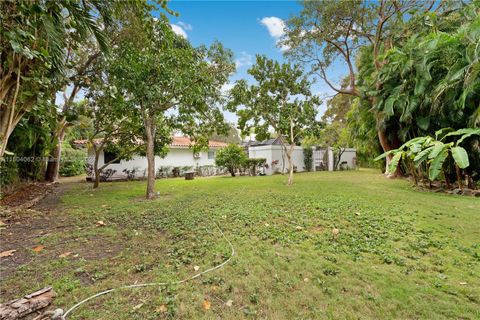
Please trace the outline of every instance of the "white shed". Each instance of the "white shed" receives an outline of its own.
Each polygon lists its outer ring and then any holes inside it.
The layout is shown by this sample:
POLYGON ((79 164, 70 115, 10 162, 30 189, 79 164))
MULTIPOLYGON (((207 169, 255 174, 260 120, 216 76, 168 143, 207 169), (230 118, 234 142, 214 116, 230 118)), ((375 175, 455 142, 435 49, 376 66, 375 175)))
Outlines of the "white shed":
MULTIPOLYGON (((277 137, 277 139, 264 140, 263 142, 251 143, 248 144, 248 154, 249 158, 265 158, 266 160, 267 166, 265 170, 265 174, 269 175, 288 171, 288 160, 285 152, 277 137)), ((331 148, 314 148, 312 169, 315 171, 325 170, 332 171, 334 170, 334 150, 331 148)), ((351 148, 344 148, 340 159, 337 170, 342 169, 351 169, 356 168, 356 150, 351 148)), ((306 171, 304 160, 304 156, 303 147, 295 145, 292 156, 294 168, 297 172, 306 171)))

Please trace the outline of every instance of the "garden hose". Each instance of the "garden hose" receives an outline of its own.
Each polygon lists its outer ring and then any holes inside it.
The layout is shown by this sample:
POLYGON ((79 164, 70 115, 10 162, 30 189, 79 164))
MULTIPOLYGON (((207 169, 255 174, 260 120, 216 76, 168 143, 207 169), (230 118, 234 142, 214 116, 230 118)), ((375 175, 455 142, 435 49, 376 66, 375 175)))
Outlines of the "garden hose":
POLYGON ((228 259, 227 259, 220 264, 205 270, 196 274, 192 276, 179 281, 167 282, 157 282, 137 284, 128 285, 110 289, 100 292, 85 299, 79 302, 73 306, 64 313, 62 309, 56 309, 51 319, 61 319, 65 320, 72 312, 83 304, 100 296, 105 295, 114 291, 137 288, 155 286, 159 286, 174 285, 181 284, 186 282, 197 278, 205 274, 223 267, 225 265, 232 259, 235 253, 235 250, 232 244, 224 234, 222 230, 215 221, 215 227, 217 227, 223 237, 229 245, 231 249, 231 253, 228 259))

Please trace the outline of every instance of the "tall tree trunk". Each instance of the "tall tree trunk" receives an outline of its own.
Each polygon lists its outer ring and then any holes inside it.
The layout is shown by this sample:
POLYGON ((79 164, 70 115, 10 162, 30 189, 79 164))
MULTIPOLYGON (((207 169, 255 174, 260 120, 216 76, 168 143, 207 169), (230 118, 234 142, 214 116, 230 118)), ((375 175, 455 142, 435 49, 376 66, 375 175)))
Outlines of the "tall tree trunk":
POLYGON ((147 148, 146 152, 148 165, 147 172, 147 182, 146 199, 153 199, 155 194, 154 190, 155 178, 155 162, 154 147, 154 143, 155 129, 153 119, 149 116, 145 121, 146 128, 147 148))
POLYGON ((45 177, 46 181, 54 182, 58 181, 59 177, 59 172, 61 157, 62 144, 65 137, 65 125, 66 125, 65 121, 60 121, 60 126, 56 133, 57 137, 54 138, 55 146, 51 156, 48 163, 47 170, 45 177))
POLYGON ((289 175, 287 185, 292 185, 293 183, 293 174, 294 169, 292 157, 294 146, 294 145, 295 144, 291 143, 290 147, 286 154, 287 154, 287 159, 289 163, 289 175))
POLYGON ((230 167, 229 170, 230 173, 232 177, 235 177, 236 176, 235 172, 235 168, 234 167, 230 167))
POLYGON ((294 124, 292 117, 291 119, 290 117, 290 145, 288 150, 287 151, 287 157, 289 164, 289 175, 287 184, 292 186, 293 182, 293 165, 292 156, 295 145, 294 124))
MULTIPOLYGON (((80 89, 80 85, 75 84, 68 98, 65 89, 63 95, 64 99, 64 103, 62 109, 62 116, 58 122, 57 128, 54 134, 53 143, 54 141, 54 150, 49 160, 49 164, 47 168, 46 176, 46 180, 52 182, 58 181, 59 177, 59 171, 61 159, 61 154, 62 144, 65 137, 67 122, 65 115, 68 112, 72 105, 76 96, 80 89)), ((53 95, 52 102, 53 106, 55 103, 55 95, 53 95)))
POLYGON ((290 185, 294 184, 293 183, 293 165, 291 157, 291 155, 287 155, 287 156, 289 163, 289 175, 287 184, 290 185))
POLYGON ((100 171, 98 167, 98 163, 101 149, 97 149, 94 145, 95 156, 93 168, 94 172, 94 183, 93 187, 94 189, 99 187, 100 177, 100 171))
MULTIPOLYGON (((394 149, 394 147, 389 142, 385 131, 378 129, 377 132, 380 144, 384 152, 386 152, 394 149)), ((388 168, 393 157, 391 154, 386 157, 386 166, 385 171, 384 173, 388 176, 386 177, 393 178, 398 177, 400 174, 400 166, 397 166, 397 168, 394 173, 390 173, 388 172, 388 168)))
POLYGON ((13 97, 11 103, 10 103, 9 99, 3 99, 8 97, 10 91, 13 90, 13 82, 11 82, 11 86, 7 86, 8 88, 2 88, 2 98, 0 101, 4 104, 0 120, 1 127, 0 138, 0 157, 3 157, 5 153, 9 138, 20 118, 17 116, 18 120, 15 120, 16 104, 20 88, 20 79, 21 74, 20 70, 21 66, 21 58, 18 58, 18 64, 17 75, 15 85, 15 89, 13 93, 13 97))

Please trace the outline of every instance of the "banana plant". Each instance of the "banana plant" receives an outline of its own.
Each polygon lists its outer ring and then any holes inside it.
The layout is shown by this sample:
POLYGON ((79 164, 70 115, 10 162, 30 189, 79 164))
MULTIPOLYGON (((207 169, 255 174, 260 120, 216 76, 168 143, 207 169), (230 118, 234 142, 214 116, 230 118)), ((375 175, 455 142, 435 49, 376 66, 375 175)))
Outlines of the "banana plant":
POLYGON ((451 155, 454 162, 457 174, 457 181, 461 188, 460 169, 466 169, 469 165, 469 159, 467 151, 460 145, 465 139, 474 135, 480 136, 480 128, 467 128, 454 131, 449 128, 436 131, 435 138, 428 136, 415 138, 408 141, 399 148, 384 153, 374 160, 377 161, 382 159, 391 154, 394 155, 387 172, 395 172, 401 160, 411 160, 417 169, 421 164, 426 163, 428 167, 428 178, 431 182, 436 179, 442 171, 446 160, 451 155), (456 139, 456 141, 446 143, 443 141, 449 137, 456 139))

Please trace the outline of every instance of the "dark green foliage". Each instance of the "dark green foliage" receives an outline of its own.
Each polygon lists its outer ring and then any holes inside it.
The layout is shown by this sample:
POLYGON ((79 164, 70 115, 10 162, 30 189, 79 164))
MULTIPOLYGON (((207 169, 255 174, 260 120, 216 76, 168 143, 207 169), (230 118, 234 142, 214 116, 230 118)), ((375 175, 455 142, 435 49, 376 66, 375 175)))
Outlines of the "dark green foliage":
POLYGON ((86 150, 80 150, 72 148, 67 142, 62 145, 62 152, 60 168, 59 172, 61 176, 74 176, 84 174, 86 169, 86 159, 87 155, 86 150))
POLYGON ((30 116, 22 119, 17 126, 10 137, 11 143, 9 149, 12 154, 5 157, 6 163, 1 166, 1 185, 4 186, 11 183, 22 180, 42 180, 45 167, 45 157, 48 151, 51 147, 50 135, 50 131, 54 126, 54 119, 47 113, 39 107, 38 111, 32 112, 30 116))
POLYGON ((308 171, 312 171, 313 165, 313 149, 308 147, 304 147, 303 149, 304 163, 305 169, 308 171))
POLYGON ((233 144, 231 144, 226 147, 219 150, 216 155, 215 162, 216 166, 221 167, 227 168, 230 173, 232 177, 235 177, 236 170, 244 166, 246 159, 246 155, 244 149, 240 146, 233 144))
POLYGON ((247 158, 249 159, 245 159, 244 164, 245 169, 249 170, 251 175, 255 176, 257 173, 257 169, 266 165, 266 159, 264 158, 247 158))
MULTIPOLYGON (((478 5, 471 5, 440 15, 417 15, 408 21, 407 28, 398 30, 398 35, 394 38, 393 47, 385 53, 381 67, 377 69, 372 58, 373 46, 363 47, 357 60, 358 70, 357 85, 361 93, 361 100, 349 115, 351 133, 356 136, 356 145, 366 145, 374 153, 378 150, 372 138, 377 128, 384 128, 391 145, 397 148, 403 143, 413 138, 429 135, 434 136, 436 131, 448 127, 456 130, 468 127, 475 127, 479 125, 480 103, 480 54, 478 44, 480 40, 480 19, 478 5)), ((479 152, 478 144, 471 140, 463 146, 472 159, 469 170, 471 174, 480 170, 480 163, 476 160, 479 152)))
POLYGON ((388 168, 388 172, 394 172, 402 161, 415 179, 415 183, 420 178, 427 178, 431 181, 438 179, 442 173, 448 187, 453 180, 449 179, 449 174, 455 172, 455 180, 459 187, 463 187, 463 182, 465 179, 465 173, 474 179, 478 179, 478 174, 476 171, 468 170, 470 165, 469 157, 466 150, 460 145, 465 141, 472 139, 476 139, 478 144, 478 136, 480 136, 480 129, 469 128, 452 131, 449 127, 436 132, 435 138, 428 136, 415 138, 410 140, 403 144, 400 148, 384 153, 374 160, 379 160, 391 154, 393 155, 392 160, 388 168), (466 171, 462 172, 463 168, 466 171))

